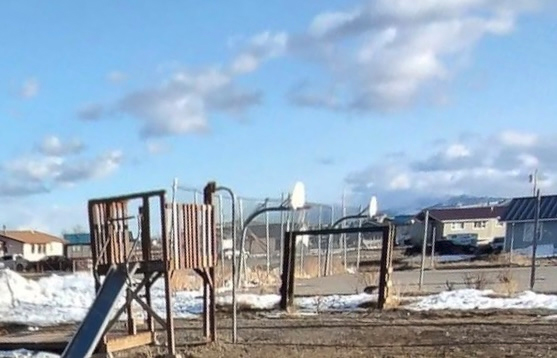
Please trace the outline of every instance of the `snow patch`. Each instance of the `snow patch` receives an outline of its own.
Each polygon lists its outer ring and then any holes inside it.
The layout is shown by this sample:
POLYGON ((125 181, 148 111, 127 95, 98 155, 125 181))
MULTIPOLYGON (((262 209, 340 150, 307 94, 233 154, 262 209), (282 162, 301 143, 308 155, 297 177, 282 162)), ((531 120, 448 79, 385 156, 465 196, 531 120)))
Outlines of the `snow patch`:
POLYGON ((406 309, 419 311, 440 310, 475 310, 498 309, 542 309, 557 310, 557 296, 536 293, 531 291, 526 291, 514 297, 489 297, 495 293, 491 290, 461 289, 463 290, 448 291, 433 295, 424 297, 406 307, 406 309))
POLYGON ((454 262, 467 261, 475 257, 474 255, 442 255, 438 256, 435 256, 435 260, 438 262, 454 262))
MULTIPOLYGON (((557 256, 557 254, 553 244, 544 244, 542 245, 538 245, 536 249, 536 258, 547 258, 557 256)), ((529 247, 518 249, 513 249, 513 254, 517 254, 529 257, 532 257, 533 250, 533 246, 527 246, 529 247)))
MULTIPOLYGON (((80 322, 85 316, 95 297, 94 290, 94 281, 91 274, 85 273, 80 273, 68 275, 53 275, 36 280, 29 280, 10 270, 0 270, 0 322, 16 323, 37 326, 50 326, 59 324, 80 322)), ((363 303, 371 301, 377 296, 365 294, 358 295, 311 297, 296 298, 294 303, 300 310, 310 312, 338 310, 353 310, 363 303)), ((202 313, 202 291, 182 291, 176 292, 173 298, 173 307, 176 318, 194 318, 202 313)), ((281 296, 274 294, 260 295, 247 293, 237 295, 238 307, 247 307, 260 310, 272 310, 277 308, 281 296)), ((165 318, 165 307, 163 283, 160 279, 152 286, 152 303, 155 310, 161 317, 165 318)), ((217 305, 232 305, 232 298, 227 287, 223 287, 217 297, 217 305)), ((137 318, 142 318, 143 312, 140 310, 134 314, 137 318)), ((124 303, 124 297, 120 297, 119 304, 124 303)))
POLYGON ((7 351, 0 351, 0 358, 59 358, 60 356, 55 354, 43 352, 35 352, 22 349, 21 350, 7 351))

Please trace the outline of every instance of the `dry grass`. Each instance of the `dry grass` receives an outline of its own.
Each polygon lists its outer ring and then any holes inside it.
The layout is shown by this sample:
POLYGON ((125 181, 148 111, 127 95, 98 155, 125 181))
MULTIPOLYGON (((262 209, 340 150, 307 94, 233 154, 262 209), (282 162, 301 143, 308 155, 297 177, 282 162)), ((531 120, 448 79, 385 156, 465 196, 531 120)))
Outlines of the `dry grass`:
POLYGON ((375 271, 371 271, 361 272, 357 273, 357 285, 356 290, 355 290, 357 294, 361 292, 359 292, 359 288, 362 287, 365 292, 366 288, 372 288, 372 291, 377 288, 378 284, 377 279, 378 281, 378 273, 376 269, 375 271))
MULTIPOLYGON (((309 256, 304 258, 303 267, 297 264, 295 274, 296 278, 308 278, 321 277, 320 272, 319 261, 318 257, 313 256, 309 256)), ((333 256, 331 263, 331 275, 345 273, 346 271, 342 259, 338 257, 333 256)), ((325 264, 326 260, 325 257, 322 257, 321 266, 321 274, 323 274, 325 270, 325 264)))
POLYGON ((406 291, 407 292, 408 291, 408 287, 403 286, 399 285, 395 285, 394 282, 392 286, 390 289, 390 294, 385 304, 386 308, 395 309, 401 306, 403 301, 402 299, 406 291))
POLYGON ((192 271, 186 270, 176 270, 172 272, 171 279, 171 284, 174 289, 179 291, 184 290, 188 291, 199 290, 202 286, 203 282, 201 278, 192 271))
POLYGON ((518 282, 514 276, 511 270, 506 270, 498 274, 499 287, 499 291, 509 296, 513 295, 517 292, 518 286, 518 282))
POLYGON ((485 288, 489 282, 485 273, 479 273, 473 274, 471 273, 467 273, 463 275, 463 279, 464 283, 467 288, 471 288, 479 290, 481 290, 485 289, 485 288))
POLYGON ((269 293, 273 293, 276 291, 276 287, 280 281, 280 277, 279 273, 277 269, 271 270, 268 274, 266 267, 258 265, 252 268, 246 268, 246 277, 247 281, 258 286, 261 294, 269 293))

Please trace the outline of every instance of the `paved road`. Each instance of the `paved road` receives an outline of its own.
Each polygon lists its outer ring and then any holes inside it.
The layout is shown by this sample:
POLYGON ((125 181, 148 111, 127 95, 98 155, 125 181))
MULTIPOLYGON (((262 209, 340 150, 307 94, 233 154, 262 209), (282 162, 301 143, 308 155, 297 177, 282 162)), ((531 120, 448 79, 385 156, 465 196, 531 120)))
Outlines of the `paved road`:
MULTIPOLYGON (((486 288, 494 289, 501 288, 498 276, 509 269, 468 269, 466 270, 437 270, 424 272, 423 292, 439 292, 447 290, 447 281, 454 284, 454 288, 465 288, 464 277, 467 274, 472 276, 483 275, 487 281, 486 288)), ((362 291, 366 284, 358 275, 343 274, 334 276, 308 279, 298 279, 296 283, 296 294, 301 295, 326 294, 351 294, 362 291)), ((557 266, 550 267, 537 267, 534 291, 549 293, 557 293, 557 266)), ((409 292, 418 292, 419 270, 401 271, 393 273, 393 283, 396 290, 402 294, 409 292)), ((511 268, 512 275, 517 284, 517 291, 529 290, 530 268, 511 268)))

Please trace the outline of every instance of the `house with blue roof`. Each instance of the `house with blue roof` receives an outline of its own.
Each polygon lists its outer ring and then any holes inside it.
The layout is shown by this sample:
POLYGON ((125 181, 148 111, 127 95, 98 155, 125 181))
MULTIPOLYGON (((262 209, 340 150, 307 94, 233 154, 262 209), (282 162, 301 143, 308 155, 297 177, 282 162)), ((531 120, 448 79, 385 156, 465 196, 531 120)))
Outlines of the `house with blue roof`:
MULTIPOLYGON (((537 201, 537 197, 530 197, 512 198, 500 220, 506 222, 506 230, 504 247, 507 252, 512 250, 523 249, 527 249, 532 247, 535 234, 535 221, 537 201)), ((539 222, 540 228, 540 235, 537 244, 545 249, 550 246, 557 247, 557 195, 550 195, 548 196, 542 196, 540 202, 539 222)))
POLYGON ((81 259, 91 258, 92 256, 90 244, 91 240, 89 233, 73 233, 69 234, 64 234, 64 239, 67 243, 65 249, 65 253, 66 257, 70 258, 81 259))

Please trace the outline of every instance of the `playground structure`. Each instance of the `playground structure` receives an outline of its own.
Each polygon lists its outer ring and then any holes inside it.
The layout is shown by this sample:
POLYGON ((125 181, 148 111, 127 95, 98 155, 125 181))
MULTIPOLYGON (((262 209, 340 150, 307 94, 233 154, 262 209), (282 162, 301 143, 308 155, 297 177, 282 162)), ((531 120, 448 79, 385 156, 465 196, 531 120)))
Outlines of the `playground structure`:
POLYGON ((110 356, 111 353, 157 342, 155 322, 163 327, 166 334, 166 344, 169 357, 177 357, 172 302, 173 292, 172 275, 179 270, 194 270, 203 280, 203 332, 207 342, 216 341, 215 268, 217 261, 215 226, 215 214, 212 199, 216 186, 211 182, 205 186, 203 204, 167 203, 165 190, 147 192, 90 200, 88 206, 96 297, 91 308, 63 353, 62 357, 89 357, 95 352, 110 356), (164 281, 165 317, 161 317, 154 309, 151 301, 153 284, 162 277, 164 281), (118 337, 110 331, 125 311, 127 315, 127 333, 118 337), (162 255, 154 256, 152 251, 153 231, 155 227, 159 228, 162 245, 162 255), (144 311, 145 327, 141 332, 132 307, 135 302, 144 311), (132 239, 130 221, 137 219, 138 237, 132 239), (110 314, 118 307, 117 298, 125 291, 125 300, 110 318, 110 314), (132 202, 138 205, 137 216, 129 212, 132 202), (141 245, 141 250, 136 250, 137 245, 141 245))
POLYGON ((293 306, 294 298, 296 254, 296 245, 298 236, 306 236, 313 235, 317 236, 326 235, 338 235, 354 233, 369 233, 378 232, 382 234, 381 258, 380 263, 378 290, 378 297, 377 308, 381 310, 387 306, 391 297, 391 289, 392 285, 391 276, 393 271, 392 266, 394 241, 395 237, 395 228, 393 224, 388 223, 377 223, 373 226, 346 228, 312 229, 306 230, 285 231, 284 236, 285 240, 282 267, 280 294, 281 298, 280 303, 281 310, 287 311, 293 306))

